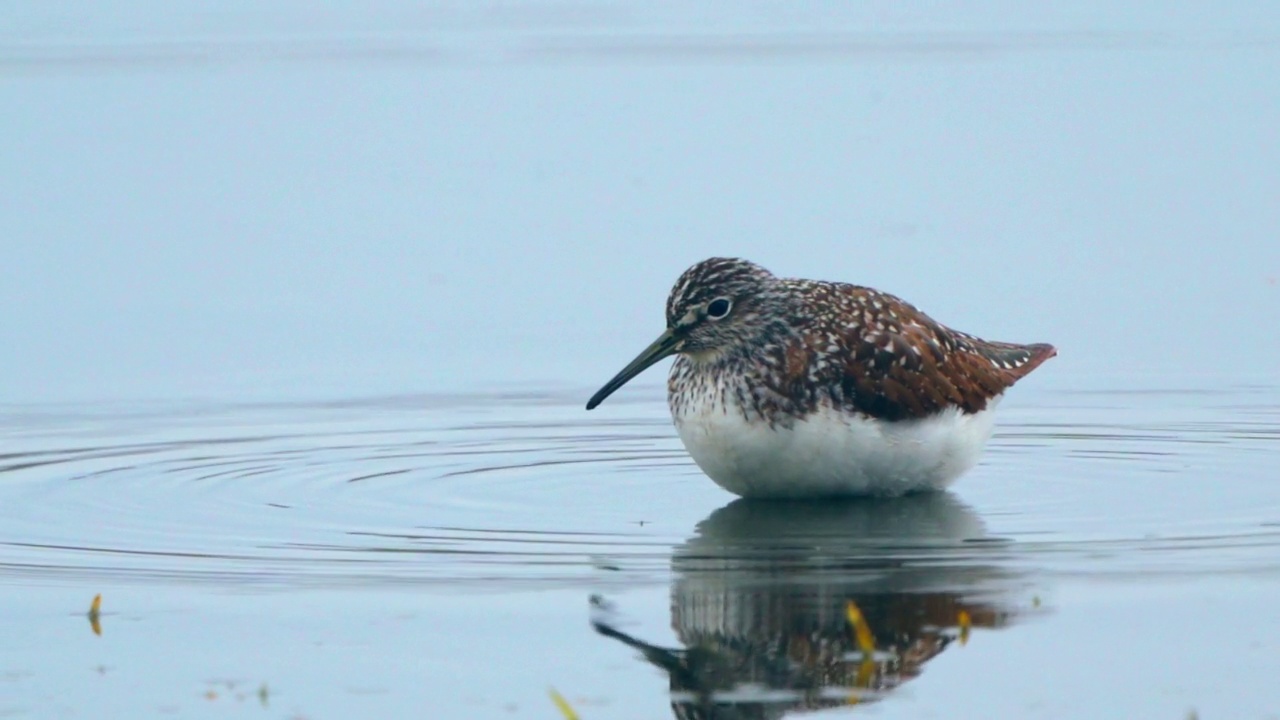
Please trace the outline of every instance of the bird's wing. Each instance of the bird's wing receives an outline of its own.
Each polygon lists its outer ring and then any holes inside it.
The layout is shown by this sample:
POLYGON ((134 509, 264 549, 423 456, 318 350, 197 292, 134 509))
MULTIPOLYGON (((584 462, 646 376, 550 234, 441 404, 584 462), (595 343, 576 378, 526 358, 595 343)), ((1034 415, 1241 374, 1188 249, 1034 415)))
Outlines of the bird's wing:
POLYGON ((788 367, 793 381, 801 381, 800 364, 806 365, 808 379, 822 381, 839 405, 880 419, 899 420, 927 417, 952 406, 970 414, 984 409, 989 401, 1057 352, 1050 344, 1024 345, 986 341, 945 327, 900 298, 868 288, 833 283, 827 284, 813 300, 830 302, 837 312, 826 313, 823 320, 806 327, 795 347, 788 349, 788 367))

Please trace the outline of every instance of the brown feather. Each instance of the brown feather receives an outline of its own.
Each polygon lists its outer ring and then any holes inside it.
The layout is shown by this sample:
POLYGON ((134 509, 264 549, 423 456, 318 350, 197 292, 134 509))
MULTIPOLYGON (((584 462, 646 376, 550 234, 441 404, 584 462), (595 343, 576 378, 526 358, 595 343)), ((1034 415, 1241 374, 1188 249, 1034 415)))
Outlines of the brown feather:
MULTIPOLYGON (((906 302, 894 296, 868 288, 838 283, 791 281, 806 306, 822 310, 809 315, 805 330, 781 347, 786 387, 774 388, 790 397, 805 397, 793 391, 802 380, 810 387, 832 387, 830 396, 840 407, 890 421, 926 417, 953 406, 969 414, 986 409, 988 402, 1057 353, 1051 345, 990 342, 947 328, 906 302)), ((799 403, 801 412, 813 410, 821 395, 808 393, 808 402, 799 403)))

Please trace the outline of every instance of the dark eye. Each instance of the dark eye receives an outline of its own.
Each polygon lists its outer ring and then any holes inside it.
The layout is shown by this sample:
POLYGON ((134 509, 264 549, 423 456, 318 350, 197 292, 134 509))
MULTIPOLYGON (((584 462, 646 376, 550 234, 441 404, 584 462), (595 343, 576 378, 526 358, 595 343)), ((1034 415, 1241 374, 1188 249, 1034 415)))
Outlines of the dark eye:
POLYGON ((727 315, 731 307, 731 303, 729 299, 725 298, 717 298, 707 305, 707 312, 708 316, 714 319, 722 318, 727 315))

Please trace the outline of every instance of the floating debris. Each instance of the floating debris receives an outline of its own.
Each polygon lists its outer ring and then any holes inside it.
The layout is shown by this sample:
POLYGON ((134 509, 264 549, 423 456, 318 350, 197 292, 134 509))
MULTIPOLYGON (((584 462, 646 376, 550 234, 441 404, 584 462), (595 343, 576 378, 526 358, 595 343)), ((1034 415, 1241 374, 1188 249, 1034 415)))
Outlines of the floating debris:
POLYGON ((965 645, 969 638, 972 621, 969 613, 965 610, 959 610, 958 617, 959 632, 958 639, 961 645, 965 645))
MULTIPOLYGON (((855 689, 866 689, 870 687, 875 674, 876 666, 874 659, 875 647, 874 636, 857 604, 851 600, 846 602, 846 616, 854 631, 854 637, 863 656, 853 683, 855 689)), ((856 690, 850 693, 847 703, 851 705, 861 702, 861 696, 856 690)))
POLYGON ((849 622, 853 627, 856 641, 861 651, 866 659, 871 659, 875 650, 874 637, 861 611, 851 599, 846 605, 846 615, 849 622))
POLYGON ((99 592, 93 599, 87 615, 91 628, 95 635, 100 636, 102 635, 100 620, 101 595, 99 592))
POLYGON ((566 720, 581 720, 567 700, 553 688, 549 688, 549 694, 552 700, 563 715, 566 720))

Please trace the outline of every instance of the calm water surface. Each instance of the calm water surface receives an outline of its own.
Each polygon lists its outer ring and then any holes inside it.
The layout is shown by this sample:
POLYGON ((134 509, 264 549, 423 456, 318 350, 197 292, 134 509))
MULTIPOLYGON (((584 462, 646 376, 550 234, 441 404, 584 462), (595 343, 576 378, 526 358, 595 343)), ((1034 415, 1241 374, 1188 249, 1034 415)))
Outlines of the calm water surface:
POLYGON ((1280 718, 1280 229, 1280 5, 1264 3, 848 3, 499 0, 185 3, 105 0, 95 3, 9 3, 0 9, 0 497, 0 718, 561 718, 547 691, 557 688, 586 720, 678 717, 775 718, 805 709, 841 718, 1280 718), (850 281, 898 294, 952 327, 996 340, 1054 342, 1062 353, 1009 394, 984 462, 944 495, 863 502, 759 505, 733 500, 692 466, 669 424, 656 369, 589 414, 584 400, 660 331, 664 296, 682 269, 713 254, 747 257, 784 276, 850 281), (847 619, 849 602, 864 616, 862 642, 847 619))
POLYGON ((578 394, 390 397, 308 404, 34 406, 5 408, 0 469, 0 635, 0 714, 7 717, 105 716, 404 717, 432 708, 433 717, 557 717, 546 688, 557 687, 585 718, 682 717, 777 718, 789 710, 827 708, 840 715, 1115 717, 1273 717, 1280 704, 1274 680, 1280 639, 1272 610, 1280 599, 1280 497, 1276 494, 1280 390, 1206 383, 1102 393, 1027 389, 1008 402, 985 461, 949 493, 857 502, 757 503, 735 500, 702 476, 682 452, 655 388, 588 415, 578 394), (878 652, 866 663, 845 615, 850 600, 862 611, 878 652), (96 632, 85 611, 99 592, 104 597, 96 632))

